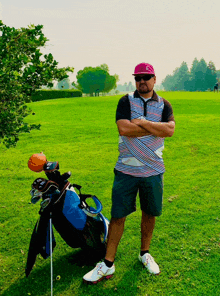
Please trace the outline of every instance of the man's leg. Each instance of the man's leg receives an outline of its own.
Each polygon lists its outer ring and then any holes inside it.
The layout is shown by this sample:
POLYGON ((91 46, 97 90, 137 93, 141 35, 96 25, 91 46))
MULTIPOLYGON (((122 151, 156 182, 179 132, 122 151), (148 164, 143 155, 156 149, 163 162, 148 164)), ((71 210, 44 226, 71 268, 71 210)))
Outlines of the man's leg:
POLYGON ((141 231, 141 253, 140 251, 139 259, 142 263, 147 269, 150 273, 156 274, 156 275, 160 273, 160 270, 158 265, 154 260, 154 258, 150 255, 149 250, 152 237, 155 224, 156 217, 154 216, 149 215, 142 211, 141 231))
POLYGON ((148 270, 151 273, 155 274, 159 274, 160 270, 158 264, 155 262, 153 257, 149 254, 149 250, 154 228, 155 226, 156 216, 160 216, 162 209, 162 198, 163 188, 162 175, 152 176, 147 178, 143 178, 139 192, 142 212, 141 231, 141 251, 139 257, 139 259, 142 263, 148 270))
POLYGON ((117 250, 118 245, 122 236, 124 229, 124 224, 127 216, 136 210, 136 198, 138 190, 138 178, 125 174, 115 170, 115 177, 112 190, 112 200, 111 219, 108 232, 107 247, 106 255, 105 260, 112 262, 114 261, 117 250))
POLYGON ((141 251, 149 250, 154 228, 155 226, 156 216, 160 216, 162 209, 163 187, 163 175, 161 174, 159 175, 153 176, 142 179, 141 185, 139 193, 142 213, 141 230, 142 235, 141 244, 141 251))
POLYGON ((111 262, 113 262, 114 261, 117 250, 118 245, 122 236, 124 229, 124 225, 126 217, 122 218, 111 218, 108 235, 107 243, 107 247, 105 259, 111 262))
POLYGON ((142 211, 141 231, 141 251, 148 251, 149 249, 152 237, 154 228, 155 226, 156 217, 149 215, 142 211))
POLYGON ((105 259, 102 263, 98 263, 95 268, 86 274, 83 278, 85 282, 96 284, 96 283, 105 278, 109 278, 113 276, 115 269, 114 261, 117 250, 118 245, 122 236, 124 229, 124 224, 127 216, 136 210, 136 197, 138 189, 138 179, 134 177, 115 171, 115 177, 112 192, 112 200, 111 219, 108 231, 107 247, 105 259))

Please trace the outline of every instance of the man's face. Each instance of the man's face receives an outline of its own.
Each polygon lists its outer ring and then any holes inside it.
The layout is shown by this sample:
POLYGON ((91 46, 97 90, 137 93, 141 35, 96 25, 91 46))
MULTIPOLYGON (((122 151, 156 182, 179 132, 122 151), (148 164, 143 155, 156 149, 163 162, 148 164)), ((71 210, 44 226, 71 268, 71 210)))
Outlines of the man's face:
POLYGON ((153 77, 148 74, 146 75, 135 75, 135 80, 140 80, 140 81, 136 81, 136 88, 140 94, 146 94, 152 92, 155 84, 156 82, 156 76, 153 76, 153 77), (141 77, 141 80, 140 79, 141 77))

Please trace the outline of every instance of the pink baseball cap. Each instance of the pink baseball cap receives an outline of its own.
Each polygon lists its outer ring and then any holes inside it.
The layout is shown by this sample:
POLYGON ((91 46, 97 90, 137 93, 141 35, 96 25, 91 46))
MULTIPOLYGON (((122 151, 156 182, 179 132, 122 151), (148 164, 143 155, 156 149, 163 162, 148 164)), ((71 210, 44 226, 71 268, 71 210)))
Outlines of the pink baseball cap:
POLYGON ((131 75, 150 74, 151 74, 155 75, 155 72, 153 66, 147 63, 141 63, 139 64, 135 67, 134 74, 131 75))

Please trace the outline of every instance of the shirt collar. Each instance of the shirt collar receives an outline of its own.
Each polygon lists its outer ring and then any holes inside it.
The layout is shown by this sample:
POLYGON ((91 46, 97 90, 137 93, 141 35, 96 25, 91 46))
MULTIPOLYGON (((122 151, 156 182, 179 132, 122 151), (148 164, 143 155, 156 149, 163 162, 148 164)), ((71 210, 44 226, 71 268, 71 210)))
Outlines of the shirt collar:
MULTIPOLYGON (((155 91, 153 91, 153 95, 150 100, 153 100, 158 101, 158 97, 155 91)), ((134 95, 135 98, 141 98, 141 97, 137 90, 135 90, 134 95)))

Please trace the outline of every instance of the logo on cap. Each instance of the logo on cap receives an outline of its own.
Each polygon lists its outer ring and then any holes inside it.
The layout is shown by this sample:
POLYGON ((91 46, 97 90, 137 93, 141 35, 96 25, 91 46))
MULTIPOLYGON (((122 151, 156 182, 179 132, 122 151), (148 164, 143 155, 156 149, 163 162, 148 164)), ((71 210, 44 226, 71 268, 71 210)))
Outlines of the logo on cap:
POLYGON ((147 63, 141 63, 139 64, 135 67, 134 74, 132 75, 148 74, 156 75, 155 74, 153 66, 147 63))

